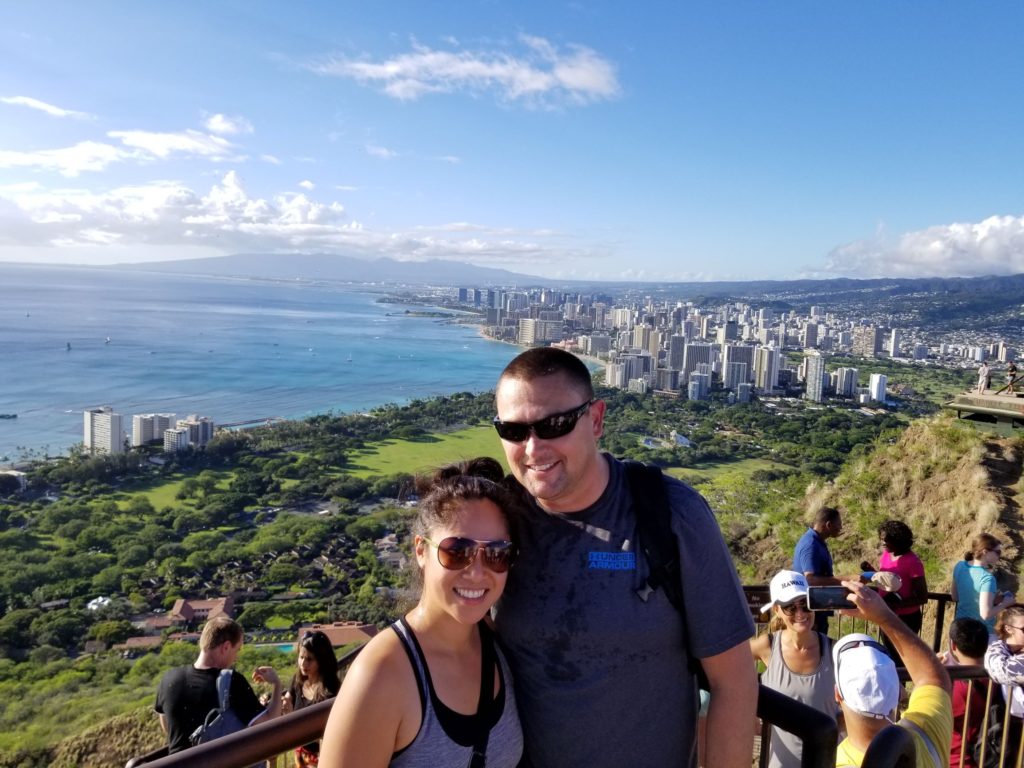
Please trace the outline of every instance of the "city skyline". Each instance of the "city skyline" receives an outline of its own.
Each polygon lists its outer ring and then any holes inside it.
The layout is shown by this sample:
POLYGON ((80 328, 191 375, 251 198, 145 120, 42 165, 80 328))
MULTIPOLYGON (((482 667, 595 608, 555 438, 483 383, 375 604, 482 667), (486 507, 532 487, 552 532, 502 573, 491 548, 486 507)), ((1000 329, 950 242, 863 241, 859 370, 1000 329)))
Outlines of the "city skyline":
POLYGON ((1024 9, 1012 4, 904 6, 870 2, 847 8, 804 2, 775 5, 733 2, 697 8, 658 3, 633 8, 610 3, 476 3, 453 15, 423 4, 389 1, 360 7, 315 2, 296 11, 268 5, 182 3, 159 7, 45 2, 0 8, 0 51, 8 64, 0 74, 0 262, 110 264, 258 252, 297 252, 461 261, 555 279, 692 281, 816 277, 965 276, 1024 273, 1024 211, 1018 187, 1024 165, 1016 130, 1024 108, 1011 89, 1024 73, 1019 34, 1024 9))

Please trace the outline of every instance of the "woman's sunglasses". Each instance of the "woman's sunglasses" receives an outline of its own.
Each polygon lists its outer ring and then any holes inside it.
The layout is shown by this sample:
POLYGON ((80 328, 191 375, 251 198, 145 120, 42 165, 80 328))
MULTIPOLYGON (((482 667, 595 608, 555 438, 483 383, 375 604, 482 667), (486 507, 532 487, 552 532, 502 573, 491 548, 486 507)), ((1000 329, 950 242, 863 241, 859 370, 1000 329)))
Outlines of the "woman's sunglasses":
POLYGON ((574 429, 576 424, 597 398, 593 398, 575 408, 564 412, 554 414, 530 423, 503 421, 498 417, 493 418, 493 423, 500 438, 507 441, 519 443, 527 440, 531 431, 539 439, 550 440, 562 437, 570 433, 574 429))
POLYGON ((787 616, 794 616, 799 611, 807 613, 812 613, 804 599, 799 599, 789 604, 780 604, 779 607, 783 614, 787 616))
POLYGON ((424 541, 437 549, 439 563, 446 569, 455 571, 467 569, 473 564, 478 553, 482 552, 484 565, 495 573, 503 573, 507 571, 515 559, 516 553, 515 543, 507 540, 479 541, 462 537, 448 537, 437 543, 423 537, 424 541))

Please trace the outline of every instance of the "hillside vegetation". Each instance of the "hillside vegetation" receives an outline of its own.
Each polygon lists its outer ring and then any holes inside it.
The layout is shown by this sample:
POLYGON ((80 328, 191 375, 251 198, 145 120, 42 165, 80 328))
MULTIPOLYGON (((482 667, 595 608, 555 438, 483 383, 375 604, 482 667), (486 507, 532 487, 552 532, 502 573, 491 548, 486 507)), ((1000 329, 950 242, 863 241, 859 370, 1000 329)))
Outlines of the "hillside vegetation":
POLYGON ((833 481, 812 480, 800 498, 778 498, 775 509, 766 506, 759 519, 732 542, 736 561, 746 563, 751 576, 766 582, 777 569, 787 566, 794 545, 815 511, 822 506, 836 506, 844 512, 844 534, 838 539, 829 541, 838 573, 857 573, 862 559, 877 563, 879 557, 877 526, 887 519, 904 520, 915 533, 915 551, 925 563, 930 591, 948 591, 953 563, 961 558, 975 535, 986 530, 1004 541, 1004 565, 997 575, 1002 588, 1016 590, 1022 526, 1017 496, 1021 489, 1021 459, 1024 454, 1024 441, 1020 438, 995 438, 944 415, 913 422, 902 434, 877 438, 872 450, 851 458, 833 481))

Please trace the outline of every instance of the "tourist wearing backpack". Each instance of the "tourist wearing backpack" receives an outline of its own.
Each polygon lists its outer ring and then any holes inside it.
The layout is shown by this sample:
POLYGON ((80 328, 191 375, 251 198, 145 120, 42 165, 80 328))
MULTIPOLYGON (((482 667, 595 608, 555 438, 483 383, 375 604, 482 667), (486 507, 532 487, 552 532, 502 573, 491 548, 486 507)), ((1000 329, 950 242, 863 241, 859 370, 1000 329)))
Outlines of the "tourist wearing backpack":
MULTIPOLYGON (((193 747, 191 737, 220 710, 222 695, 218 693, 218 681, 222 671, 231 669, 243 644, 244 634, 240 625, 226 616, 218 616, 205 623, 199 641, 199 656, 192 665, 174 668, 165 673, 158 686, 155 705, 163 729, 168 736, 170 754, 193 747)), ((227 698, 231 714, 225 719, 244 727, 278 716, 281 708, 281 682, 273 667, 259 666, 253 673, 253 681, 270 683, 274 689, 267 706, 262 705, 244 676, 232 670, 227 698)))

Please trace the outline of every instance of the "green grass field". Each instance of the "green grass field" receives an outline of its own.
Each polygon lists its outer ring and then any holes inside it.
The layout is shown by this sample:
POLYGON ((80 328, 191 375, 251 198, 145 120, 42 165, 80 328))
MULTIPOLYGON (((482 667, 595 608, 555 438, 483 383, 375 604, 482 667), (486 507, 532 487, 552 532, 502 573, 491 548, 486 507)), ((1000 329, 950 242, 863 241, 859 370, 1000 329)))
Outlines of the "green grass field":
POLYGON ((702 465, 697 467, 679 468, 668 468, 667 473, 689 484, 694 485, 729 478, 744 478, 759 470, 794 470, 791 466, 763 459, 752 458, 736 461, 702 465))
POLYGON ((487 424, 450 433, 430 435, 421 440, 409 441, 391 440, 383 441, 372 448, 354 452, 349 459, 348 472, 359 477, 384 476, 402 473, 416 473, 459 460, 485 456, 493 457, 505 465, 504 457, 500 442, 493 428, 487 424))
MULTIPOLYGON (((123 509, 127 508, 132 497, 139 496, 144 496, 148 498, 154 509, 159 510, 165 507, 180 507, 188 503, 175 497, 189 475, 178 473, 170 479, 157 484, 140 483, 122 488, 117 498, 119 506, 123 509)), ((226 491, 234 477, 234 472, 215 472, 218 477, 217 488, 226 491)))

